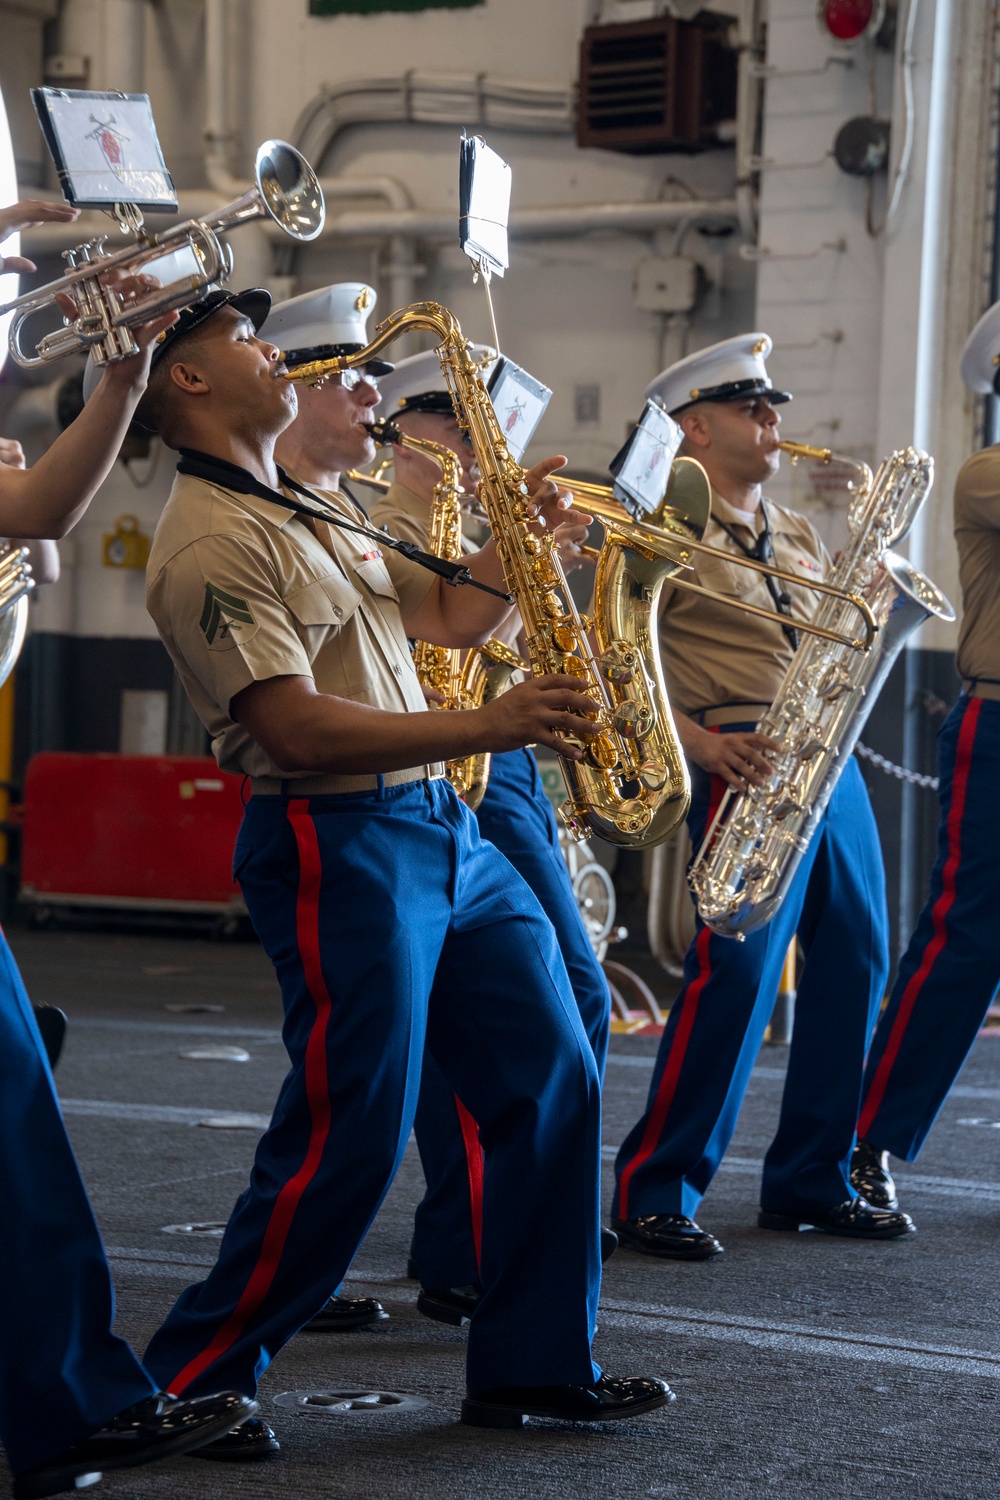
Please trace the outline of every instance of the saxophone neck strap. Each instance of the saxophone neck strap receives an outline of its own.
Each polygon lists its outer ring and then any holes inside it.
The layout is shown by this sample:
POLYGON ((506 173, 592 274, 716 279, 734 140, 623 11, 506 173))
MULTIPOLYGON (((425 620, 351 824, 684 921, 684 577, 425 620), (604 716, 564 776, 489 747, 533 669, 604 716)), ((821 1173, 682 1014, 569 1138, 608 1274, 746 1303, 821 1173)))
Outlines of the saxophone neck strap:
MULTIPOLYGON (((739 536, 733 528, 718 516, 713 516, 716 522, 747 559, 765 564, 774 560, 774 549, 766 502, 761 498, 762 528, 752 546, 748 546, 739 536)), ((791 620, 791 597, 771 575, 765 573, 764 580, 777 612, 791 620)), ((800 637, 794 626, 790 623, 781 626, 794 651, 798 649, 800 637)))
POLYGON ((311 506, 263 483, 246 470, 225 460, 195 450, 181 449, 177 472, 241 494, 250 494, 281 506, 293 512, 375 541, 443 578, 450 586, 469 585, 512 604, 515 596, 496 589, 474 578, 466 566, 443 559, 422 550, 413 543, 392 536, 386 531, 353 523, 332 509, 318 508, 315 494, 276 466, 279 482, 283 487, 314 502, 311 506))

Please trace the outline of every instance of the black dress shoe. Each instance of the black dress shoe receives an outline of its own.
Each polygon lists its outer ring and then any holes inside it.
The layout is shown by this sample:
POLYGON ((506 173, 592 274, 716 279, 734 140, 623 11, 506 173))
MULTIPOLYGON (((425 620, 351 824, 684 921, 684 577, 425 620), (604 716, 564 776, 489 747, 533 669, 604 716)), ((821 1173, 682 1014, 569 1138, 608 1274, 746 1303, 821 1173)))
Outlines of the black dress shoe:
POLYGON ((691 1219, 678 1214, 656 1214, 630 1220, 612 1219, 613 1229, 624 1244, 643 1253, 663 1258, 687 1260, 704 1260, 722 1253, 724 1248, 714 1236, 703 1230, 691 1219))
POLYGON ((375 1298, 351 1298, 333 1295, 323 1307, 304 1327, 303 1331, 320 1332, 338 1332, 356 1330, 389 1320, 389 1315, 375 1298))
POLYGON ((461 1327, 468 1324, 483 1295, 483 1290, 479 1282, 445 1289, 420 1289, 417 1300, 417 1310, 428 1318, 454 1326, 461 1327))
POLYGON ((47 1005, 33 1006, 35 1020, 39 1030, 49 1063, 51 1069, 55 1069, 62 1051, 68 1024, 67 1016, 58 1007, 47 1005))
POLYGON ((889 1152, 877 1149, 870 1141, 858 1140, 853 1150, 850 1172, 851 1187, 874 1208, 891 1211, 898 1210, 899 1205, 894 1181, 889 1170, 889 1152))
POLYGON ((544 1418, 581 1422, 601 1422, 638 1416, 663 1406, 676 1399, 664 1380, 653 1377, 610 1378, 604 1375, 595 1384, 505 1388, 472 1393, 462 1402, 461 1423, 483 1427, 498 1428, 522 1427, 528 1417, 544 1418))
POLYGON ((280 1453, 280 1444, 273 1430, 262 1419, 254 1418, 240 1424, 209 1443, 193 1451, 189 1457, 226 1462, 252 1462, 271 1458, 280 1453))
POLYGON ((901 1238, 916 1232, 916 1227, 909 1215, 902 1212, 890 1212, 872 1207, 860 1197, 823 1211, 789 1214, 761 1210, 758 1216, 758 1228, 782 1231, 796 1231, 810 1228, 841 1236, 883 1240, 901 1238))
POLYGON ((602 1226, 600 1233, 601 1260, 603 1264, 608 1261, 618 1247, 619 1242, 618 1235, 612 1230, 602 1226))
POLYGON ((70 1448, 56 1458, 25 1471, 13 1478, 13 1500, 36 1500, 68 1490, 84 1488, 100 1480, 102 1471, 135 1466, 183 1453, 207 1443, 257 1411, 256 1402, 234 1392, 178 1401, 164 1393, 153 1395, 127 1408, 100 1430, 70 1448))

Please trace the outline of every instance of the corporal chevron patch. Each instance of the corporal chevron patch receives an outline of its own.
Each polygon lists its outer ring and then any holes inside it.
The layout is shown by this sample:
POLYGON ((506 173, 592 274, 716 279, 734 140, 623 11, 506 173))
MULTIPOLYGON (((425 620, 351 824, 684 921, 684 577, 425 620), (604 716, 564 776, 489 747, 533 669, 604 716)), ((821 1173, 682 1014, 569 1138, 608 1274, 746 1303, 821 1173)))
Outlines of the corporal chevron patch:
POLYGON ((199 625, 211 646, 216 638, 225 639, 233 629, 239 631, 241 624, 254 624, 254 618, 246 600, 228 593, 208 581, 205 588, 204 605, 199 625))

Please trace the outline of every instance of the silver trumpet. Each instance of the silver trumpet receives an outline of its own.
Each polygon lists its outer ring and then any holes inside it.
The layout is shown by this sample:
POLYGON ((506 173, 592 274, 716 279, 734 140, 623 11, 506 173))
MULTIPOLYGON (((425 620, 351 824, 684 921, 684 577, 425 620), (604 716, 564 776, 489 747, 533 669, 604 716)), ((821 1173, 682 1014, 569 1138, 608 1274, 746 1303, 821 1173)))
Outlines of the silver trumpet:
POLYGON ((66 275, 0 307, 0 316, 15 312, 8 337, 11 356, 23 368, 39 367, 76 352, 89 352, 98 366, 136 354, 137 348, 130 328, 190 303, 208 286, 228 279, 233 267, 231 247, 222 243, 219 236, 255 219, 270 218, 295 241, 308 242, 320 235, 325 221, 324 195, 314 171, 302 155, 285 141, 268 140, 256 151, 254 188, 210 215, 186 221, 160 235, 142 235, 136 245, 108 254, 104 235, 63 253, 71 268, 66 275), (113 286, 104 284, 106 273, 114 268, 132 274, 186 248, 194 264, 190 272, 124 305, 113 286), (31 355, 21 342, 25 323, 37 312, 51 305, 58 294, 68 295, 78 307, 78 316, 62 328, 41 338, 31 355))

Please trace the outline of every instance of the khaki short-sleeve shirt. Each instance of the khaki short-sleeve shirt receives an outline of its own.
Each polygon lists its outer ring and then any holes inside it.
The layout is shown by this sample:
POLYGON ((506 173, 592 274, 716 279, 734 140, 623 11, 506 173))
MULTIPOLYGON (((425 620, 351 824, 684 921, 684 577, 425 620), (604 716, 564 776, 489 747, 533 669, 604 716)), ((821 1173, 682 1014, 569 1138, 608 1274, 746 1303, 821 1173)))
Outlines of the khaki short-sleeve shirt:
MULTIPOLYGON (((433 575, 403 557, 380 549, 377 542, 321 521, 308 520, 273 502, 179 473, 156 530, 147 570, 147 606, 193 705, 212 738, 212 748, 222 770, 262 777, 286 776, 228 712, 233 696, 254 682, 284 675, 312 676, 320 692, 394 712, 427 710, 412 663, 403 620, 419 606, 433 582, 433 575)), ((368 519, 340 494, 316 490, 316 508, 328 508, 358 525, 368 519)), ((414 776, 441 774, 440 766, 414 768, 414 776)))
POLYGON ((960 676, 968 682, 974 680, 1000 682, 1000 445, 994 445, 972 456, 962 467, 956 481, 954 496, 954 528, 959 557, 959 571, 963 600, 963 611, 957 654, 957 666, 960 676))
MULTIPOLYGON (((794 653, 791 643, 779 624, 762 620, 726 604, 675 588, 666 584, 660 618, 661 653, 671 704, 686 715, 703 708, 734 703, 771 704, 794 653)), ((772 610, 776 607, 762 574, 736 565, 744 555, 719 521, 727 523, 748 548, 753 546, 761 528, 758 514, 756 529, 739 520, 739 513, 713 490, 711 515, 703 540, 733 556, 733 563, 698 553, 692 555, 693 570, 683 576, 727 599, 746 601, 772 610)), ((805 517, 765 499, 776 566, 802 578, 803 582, 824 581, 829 568, 829 555, 816 529, 805 517)), ((817 613, 821 596, 802 588, 781 584, 790 595, 792 619, 811 621, 817 613)))

